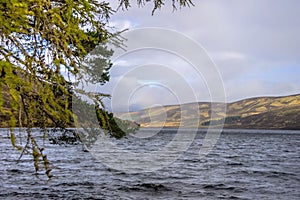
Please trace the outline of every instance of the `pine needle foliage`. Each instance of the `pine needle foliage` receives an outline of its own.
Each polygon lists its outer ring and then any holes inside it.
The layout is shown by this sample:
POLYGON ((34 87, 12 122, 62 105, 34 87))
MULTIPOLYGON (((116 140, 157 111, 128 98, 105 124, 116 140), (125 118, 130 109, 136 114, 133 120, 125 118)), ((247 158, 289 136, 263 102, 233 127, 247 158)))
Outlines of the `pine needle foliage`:
MULTIPOLYGON (((31 132, 32 127, 38 127, 44 130, 50 125, 62 128, 70 127, 74 122, 74 114, 71 110, 71 99, 74 94, 74 87, 82 80, 103 84, 109 80, 109 70, 111 66, 110 58, 113 52, 105 44, 112 43, 119 46, 122 42, 120 35, 108 26, 109 17, 115 12, 110 6, 109 1, 89 0, 0 0, 0 108, 1 114, 8 118, 12 145, 21 152, 21 156, 25 153, 31 154, 34 161, 34 167, 36 171, 40 170, 39 163, 42 163, 47 177, 51 177, 51 169, 47 157, 43 152, 43 147, 38 144, 31 132), (14 131, 14 127, 26 127, 27 141, 25 146, 19 146, 14 131), (94 62, 101 63, 100 67, 88 67, 84 65, 86 57, 90 53, 99 54, 103 57, 94 62)), ((113 116, 105 111, 102 100, 99 95, 94 95, 94 101, 98 115, 101 128, 108 130, 112 135, 119 138, 125 134, 114 134, 114 127, 118 127, 113 120, 113 116)), ((163 0, 138 0, 137 4, 142 6, 149 1, 154 3, 153 13, 163 5, 163 0)), ((173 7, 194 5, 190 0, 172 0, 173 7)), ((130 5, 129 0, 119 0, 120 7, 128 9, 130 5)))

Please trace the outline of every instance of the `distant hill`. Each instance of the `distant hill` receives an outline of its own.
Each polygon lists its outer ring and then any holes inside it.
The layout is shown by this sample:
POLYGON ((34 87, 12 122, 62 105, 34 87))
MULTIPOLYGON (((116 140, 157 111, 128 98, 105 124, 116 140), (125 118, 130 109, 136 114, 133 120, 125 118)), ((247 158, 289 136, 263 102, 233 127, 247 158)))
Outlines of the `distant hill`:
POLYGON ((224 128, 262 129, 287 129, 300 130, 300 94, 294 95, 279 97, 261 97, 246 99, 230 103, 212 103, 206 102, 192 103, 181 105, 172 105, 152 108, 124 114, 123 112, 116 115, 123 119, 133 119, 143 127, 179 127, 181 122, 181 113, 186 112, 184 122, 191 122, 200 117, 200 121, 198 125, 186 123, 180 126, 189 128, 206 128, 210 125, 214 127, 219 127, 224 120, 224 128), (211 120, 211 105, 213 104, 217 114, 211 120), (188 114, 191 113, 196 113, 190 111, 196 107, 194 106, 198 106, 198 116, 188 114), (217 112, 222 106, 226 106, 226 113, 217 112), (161 121, 161 119, 166 119, 165 121, 161 121))

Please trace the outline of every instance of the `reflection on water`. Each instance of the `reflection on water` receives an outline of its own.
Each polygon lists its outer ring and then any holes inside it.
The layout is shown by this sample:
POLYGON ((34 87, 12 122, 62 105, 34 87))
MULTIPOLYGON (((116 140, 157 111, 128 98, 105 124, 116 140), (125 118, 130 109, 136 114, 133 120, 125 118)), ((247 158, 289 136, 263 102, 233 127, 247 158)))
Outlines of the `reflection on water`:
MULTIPOLYGON (((49 158, 55 166, 53 173, 54 177, 50 181, 42 180, 46 178, 41 174, 38 179, 35 175, 33 165, 30 156, 24 156, 20 163, 16 164, 20 152, 13 150, 10 144, 6 129, 0 129, 0 199, 57 199, 61 198, 74 199, 173 199, 294 199, 300 199, 300 131, 254 131, 228 130, 223 133, 214 149, 205 158, 199 159, 199 152, 204 135, 204 131, 199 131, 191 146, 181 157, 171 164, 158 171, 145 173, 135 173, 131 174, 106 167, 101 160, 96 159, 90 153, 82 151, 82 145, 64 146, 46 144, 46 152, 49 158)), ((171 141, 176 130, 164 130, 152 137, 136 138, 131 136, 114 142, 124 148, 145 151, 157 150, 171 141)), ((139 161, 139 157, 133 158, 139 161)))

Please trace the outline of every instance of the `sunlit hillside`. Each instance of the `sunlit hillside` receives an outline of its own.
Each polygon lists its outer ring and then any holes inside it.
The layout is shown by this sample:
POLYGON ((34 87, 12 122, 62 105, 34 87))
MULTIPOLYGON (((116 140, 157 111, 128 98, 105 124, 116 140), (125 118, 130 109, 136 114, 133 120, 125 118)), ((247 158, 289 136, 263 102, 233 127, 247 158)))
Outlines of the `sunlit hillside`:
POLYGON ((211 119, 211 103, 204 102, 181 105, 173 105, 156 108, 147 109, 139 111, 123 114, 125 113, 118 114, 118 116, 124 119, 131 119, 141 124, 142 127, 176 127, 181 126, 185 127, 196 128, 192 123, 188 124, 187 122, 191 122, 199 119, 198 127, 205 128, 210 125, 216 127, 221 126, 224 121, 224 128, 242 128, 265 129, 300 129, 300 94, 295 95, 280 97, 261 97, 246 99, 231 103, 226 104, 218 103, 214 103, 214 109, 217 114, 211 119), (197 106, 198 103, 198 115, 188 115, 188 113, 197 106), (218 110, 222 110, 222 106, 226 106, 226 114, 222 112, 218 112, 218 110), (183 120, 186 124, 180 124, 183 120), (181 115, 186 118, 181 119, 181 115))

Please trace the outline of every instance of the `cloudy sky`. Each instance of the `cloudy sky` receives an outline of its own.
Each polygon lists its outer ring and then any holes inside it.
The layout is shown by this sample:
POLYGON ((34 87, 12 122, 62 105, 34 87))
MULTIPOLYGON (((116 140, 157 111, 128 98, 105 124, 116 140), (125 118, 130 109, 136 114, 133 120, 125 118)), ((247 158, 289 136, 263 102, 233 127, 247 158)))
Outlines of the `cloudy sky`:
MULTIPOLYGON (((119 11, 111 18, 111 24, 120 30, 128 28, 129 32, 138 28, 157 27, 175 31, 196 42, 200 46, 205 50, 200 52, 187 44, 182 47, 187 52, 180 55, 170 53, 172 47, 166 45, 164 49, 141 49, 128 52, 114 60, 114 65, 111 70, 111 81, 101 89, 113 95, 110 105, 116 111, 140 109, 157 105, 175 104, 196 101, 211 101, 214 90, 221 89, 220 79, 224 87, 225 100, 229 102, 256 96, 274 96, 300 93, 300 1, 296 0, 209 0, 194 0, 195 7, 185 8, 172 12, 172 6, 167 4, 160 10, 156 11, 153 17, 151 13, 152 7, 151 3, 142 8, 137 7, 134 0, 129 10, 119 11), (192 65, 184 55, 201 56, 205 51, 219 72, 220 81, 214 75, 206 73, 200 75, 195 73, 192 65)), ((136 36, 136 41, 142 43, 146 40, 158 44, 173 39, 174 45, 178 44, 176 36, 172 37, 168 34, 162 34, 154 39, 145 31, 142 36, 136 36)))

